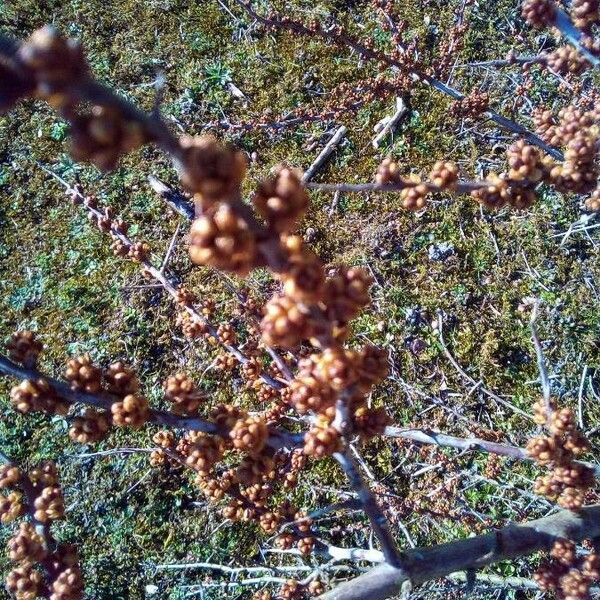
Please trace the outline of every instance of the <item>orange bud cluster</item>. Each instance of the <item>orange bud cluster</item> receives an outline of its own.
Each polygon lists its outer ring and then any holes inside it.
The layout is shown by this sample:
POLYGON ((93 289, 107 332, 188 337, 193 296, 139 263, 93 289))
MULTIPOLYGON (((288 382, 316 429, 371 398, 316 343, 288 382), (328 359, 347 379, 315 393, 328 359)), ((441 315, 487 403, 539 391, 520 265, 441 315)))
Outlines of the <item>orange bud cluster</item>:
POLYGON ((304 414, 310 411, 318 413, 323 411, 334 404, 337 396, 334 390, 327 384, 323 383, 312 376, 300 376, 293 380, 290 385, 291 394, 290 401, 293 406, 300 414, 304 414))
POLYGON ((522 3, 522 15, 529 25, 536 28, 544 28, 551 24, 554 20, 556 11, 553 0, 524 0, 522 3))
POLYGON ((11 403, 19 412, 26 413, 39 411, 54 414, 65 415, 68 410, 68 404, 63 400, 57 396, 54 390, 45 379, 31 380, 27 379, 11 389, 10 396, 11 403))
POLYGON ((461 118, 467 117, 472 118, 476 118, 489 109, 489 95, 485 92, 474 90, 468 95, 459 100, 453 102, 450 108, 450 112, 454 117, 461 118))
POLYGON ((572 74, 573 75, 579 75, 589 68, 590 64, 572 45, 562 46, 550 53, 545 57, 545 61, 548 68, 553 71, 562 75, 572 74))
POLYGON ((135 150, 147 142, 147 136, 143 127, 137 120, 128 120, 119 109, 103 106, 94 106, 89 114, 79 115, 73 119, 71 131, 71 152, 74 158, 79 161, 88 161, 105 172, 114 169, 123 155, 135 150))
POLYGON ((182 182, 195 197, 202 207, 206 208, 216 201, 229 199, 235 194, 246 172, 246 161, 242 153, 222 144, 213 137, 207 135, 198 137, 184 136, 179 140, 184 152, 185 165, 181 174, 182 182))
POLYGON ((233 443, 235 449, 253 454, 259 454, 265 446, 268 436, 268 427, 265 421, 259 417, 248 417, 238 420, 230 430, 229 435, 233 443))
POLYGON ((432 168, 430 175, 430 180, 432 184, 442 190, 451 189, 454 187, 458 179, 459 173, 458 165, 456 163, 449 161, 437 161, 432 168))
POLYGON ((25 510, 22 499, 22 494, 18 492, 14 491, 5 496, 0 496, 0 523, 5 524, 9 523, 22 516, 25 510))
POLYGON ((527 443, 527 450, 530 456, 540 465, 547 466, 551 469, 550 473, 537 479, 535 483, 535 491, 556 501, 565 508, 576 510, 581 507, 584 502, 586 490, 592 486, 594 477, 591 469, 583 464, 574 462, 574 457, 579 456, 589 450, 589 443, 577 429, 573 415, 571 410, 567 408, 557 409, 551 401, 550 406, 551 410, 549 415, 544 402, 539 401, 534 404, 534 419, 541 424, 547 423, 551 435, 534 437, 527 443))
MULTIPOLYGON (((421 181, 421 179, 418 175, 414 174, 403 176, 399 164, 388 157, 382 161, 377 170, 375 180, 378 185, 384 186, 390 184, 395 184, 401 186, 400 194, 403 208, 413 211, 417 211, 425 207, 428 193, 431 191, 429 185, 421 181)), ((439 181, 440 179, 441 170, 438 168, 434 174, 439 181)), ((442 176, 452 178, 450 172, 446 173, 442 176)))
POLYGON ((600 212, 600 187, 597 187, 586 201, 585 205, 588 210, 594 212, 600 212))
POLYGON ((523 140, 519 140, 508 148, 507 153, 508 162, 510 169, 508 175, 510 179, 520 181, 527 180, 531 182, 538 182, 542 179, 544 172, 540 154, 537 148, 528 144, 523 140))
POLYGON ((123 400, 112 404, 111 409, 113 422, 117 427, 129 426, 135 428, 141 428, 146 422, 148 418, 149 407, 146 398, 138 394, 129 394, 123 398, 123 400))
POLYGON ((183 373, 177 373, 167 379, 164 385, 165 391, 165 396, 172 404, 173 411, 178 414, 195 414, 204 398, 203 394, 199 392, 194 382, 190 377, 183 373))
POLYGON ((63 518, 64 514, 64 501, 61 489, 56 486, 49 486, 43 488, 41 492, 35 500, 34 505, 35 510, 34 517, 40 522, 45 523, 49 521, 63 518))
POLYGON ((22 476, 21 472, 19 468, 13 465, 5 464, 0 466, 0 489, 12 487, 17 483, 18 483, 22 476))
POLYGON ((8 573, 6 580, 6 589, 11 593, 21 600, 33 600, 38 597, 43 587, 43 577, 40 571, 36 570, 32 564, 28 562, 24 562, 21 566, 17 566, 8 573))
POLYGON ((564 162, 553 167, 549 175, 552 182, 559 191, 577 193, 587 193, 595 188, 598 175, 598 168, 595 160, 597 152, 598 136, 590 131, 582 130, 573 136, 567 144, 564 162))
POLYGON ((374 279, 365 269, 353 267, 343 267, 325 281, 323 296, 326 317, 338 327, 344 327, 355 317, 359 314, 360 310, 369 305, 371 300, 369 291, 374 279))
POLYGON ((204 434, 193 435, 191 443, 186 453, 186 464, 201 474, 205 476, 209 475, 211 469, 214 464, 222 458, 224 449, 222 441, 217 437, 204 434))
POLYGON ((41 351, 43 346, 37 339, 34 332, 27 330, 23 330, 12 334, 6 345, 9 357, 12 361, 17 362, 29 367, 34 366, 41 351))
POLYGON ((90 407, 85 409, 82 415, 74 418, 69 433, 70 438, 77 443, 87 444, 100 441, 105 438, 109 431, 110 427, 110 414, 98 411, 90 407))
POLYGON ((266 220, 268 227, 278 232, 291 232, 308 207, 309 199, 307 194, 301 183, 301 173, 293 169, 283 166, 276 168, 275 174, 272 178, 262 182, 253 198, 254 205, 258 213, 266 220))
POLYGON ((89 393, 96 393, 100 391, 101 387, 101 383, 102 373, 101 369, 93 364, 89 354, 82 355, 84 356, 74 358, 68 361, 66 372, 66 378, 71 384, 72 389, 78 391, 83 391, 89 393))
POLYGON ((192 317, 187 311, 183 311, 178 314, 176 321, 176 324, 181 327, 183 334, 190 339, 195 339, 208 334, 208 327, 204 322, 192 317))
MULTIPOLYGON (((34 522, 22 522, 13 536, 8 541, 8 557, 15 565, 6 578, 6 589, 20 600, 33 600, 41 595, 52 600, 81 600, 83 596, 83 583, 79 569, 77 555, 69 546, 56 544, 49 532, 49 523, 64 517, 64 500, 58 482, 58 473, 54 464, 48 460, 24 475, 17 467, 8 466, 19 473, 18 481, 12 481, 13 486, 22 483, 33 490, 26 499, 31 503, 27 511, 34 522), (34 527, 35 522, 46 525, 43 529, 34 527), (43 567, 46 574, 46 579, 38 567, 43 567)), ((25 508, 21 494, 14 492, 9 497, 0 499, 0 520, 4 524, 25 513, 25 508)), ((5 465, 2 470, 7 470, 5 465)))
POLYGON ((533 577, 541 591, 555 591, 559 597, 569 600, 586 600, 589 596, 591 584, 600 580, 600 555, 594 552, 584 556, 577 556, 575 545, 571 540, 559 539, 554 542, 550 552, 551 561, 541 564, 533 577))
POLYGON ((287 255, 288 265, 281 275, 283 282, 284 293, 297 302, 308 302, 317 300, 321 297, 325 276, 324 270, 320 260, 306 248, 301 238, 296 235, 286 235, 281 238, 284 249, 287 255))
POLYGON ((211 266, 222 270, 235 272, 240 275, 246 275, 253 266, 256 258, 256 244, 254 235, 250 230, 245 220, 236 214, 232 207, 227 204, 221 203, 210 208, 193 222, 190 232, 190 258, 195 264, 211 266))
POLYGON ((14 562, 26 561, 31 562, 39 562, 46 557, 47 553, 43 537, 37 533, 34 527, 29 523, 21 523, 17 532, 13 537, 9 539, 7 546, 10 560, 14 562))
POLYGON ((309 456, 313 456, 317 458, 322 458, 340 450, 341 446, 340 432, 332 426, 322 425, 318 425, 310 429, 304 436, 304 452, 309 456))
POLYGON ((267 304, 265 308, 265 314, 261 322, 261 330, 264 341, 269 345, 284 348, 294 348, 303 340, 310 338, 315 333, 315 317, 308 306, 298 303, 288 296, 282 295, 273 297, 267 304))
POLYGON ((110 365, 104 374, 107 389, 111 393, 122 396, 129 394, 136 394, 139 390, 139 381, 135 371, 122 362, 118 361, 110 365))
POLYGON ((587 32, 595 25, 600 24, 600 2, 597 0, 574 0, 571 4, 571 9, 570 14, 574 24, 574 26, 587 32))
POLYGON ((490 173, 486 179, 486 186, 476 189, 471 192, 471 196, 486 207, 492 209, 498 209, 503 207, 507 202, 509 197, 508 182, 503 178, 495 173, 490 173))
POLYGON ((19 50, 19 60, 33 75, 36 82, 36 93, 47 99, 55 106, 62 106, 66 101, 69 85, 74 81, 87 78, 88 68, 81 45, 74 40, 65 38, 58 33, 56 29, 50 26, 45 26, 32 34, 19 50))

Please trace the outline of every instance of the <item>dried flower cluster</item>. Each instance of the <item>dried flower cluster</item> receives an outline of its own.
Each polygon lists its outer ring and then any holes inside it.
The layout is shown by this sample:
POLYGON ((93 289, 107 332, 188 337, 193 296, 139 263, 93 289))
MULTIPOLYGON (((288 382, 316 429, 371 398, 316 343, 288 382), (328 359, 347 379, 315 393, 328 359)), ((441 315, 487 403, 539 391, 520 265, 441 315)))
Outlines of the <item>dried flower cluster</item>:
POLYGON ((585 600, 590 598, 590 588, 593 583, 600 581, 600 556, 597 552, 593 551, 585 555, 577 555, 576 546, 571 540, 559 539, 554 544, 550 552, 551 561, 542 563, 534 575, 534 579, 542 591, 555 592, 557 596, 566 600, 585 600))
MULTIPOLYGON (((414 174, 403 175, 399 164, 388 157, 379 166, 375 179, 377 187, 399 189, 403 207, 408 210, 420 210, 426 206, 428 197, 434 192, 447 191, 457 193, 469 193, 476 200, 490 209, 498 209, 507 205, 518 210, 529 208, 536 202, 538 184, 545 183, 552 185, 561 192, 582 194, 591 192, 597 184, 598 176, 597 159, 600 135, 597 112, 584 112, 571 106, 560 111, 560 122, 556 124, 550 111, 540 111, 534 115, 540 135, 553 145, 566 145, 564 162, 555 162, 549 157, 543 155, 539 149, 521 139, 509 146, 506 151, 508 170, 499 174, 491 172, 483 181, 460 181, 458 168, 453 162, 438 162, 434 166, 427 181, 414 174)), ((597 187, 585 204, 589 210, 598 210, 599 191, 597 187)))
POLYGON ((7 545, 9 559, 15 565, 6 577, 6 590, 18 600, 33 600, 41 596, 54 600, 77 600, 83 598, 83 583, 76 550, 71 545, 57 543, 51 536, 49 527, 51 523, 64 517, 64 502, 58 479, 58 473, 54 464, 49 461, 39 465, 26 473, 12 463, 0 465, 0 490, 14 489, 6 496, 2 496, 0 502, 0 519, 2 523, 8 523, 26 515, 27 520, 22 520, 7 545))
POLYGON ((551 401, 549 411, 545 402, 540 400, 534 404, 534 415, 537 423, 548 425, 549 435, 532 438, 527 445, 528 454, 540 465, 550 468, 550 473, 537 479, 535 485, 536 492, 556 501, 562 506, 575 511, 583 505, 586 491, 594 482, 594 475, 592 469, 573 460, 589 451, 589 442, 577 428, 571 410, 567 408, 557 409, 551 401))

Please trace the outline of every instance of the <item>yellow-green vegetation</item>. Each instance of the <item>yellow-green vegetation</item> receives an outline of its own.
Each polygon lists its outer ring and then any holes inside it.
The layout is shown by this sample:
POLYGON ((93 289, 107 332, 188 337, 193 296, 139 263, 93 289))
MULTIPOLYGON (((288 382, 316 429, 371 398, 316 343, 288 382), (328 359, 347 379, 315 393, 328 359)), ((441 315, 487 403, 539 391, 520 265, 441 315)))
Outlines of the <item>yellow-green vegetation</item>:
MULTIPOLYGON (((535 356, 528 324, 530 298, 542 300, 539 328, 551 374, 553 391, 564 405, 576 406, 583 365, 595 377, 600 345, 600 243, 596 229, 571 235, 563 245, 558 235, 581 216, 577 201, 545 189, 536 207, 523 213, 482 211, 472 200, 439 195, 423 214, 403 212, 396 194, 342 195, 330 215, 331 194, 315 193, 302 229, 312 228, 313 247, 330 266, 346 263, 367 266, 376 278, 373 308, 354 322, 354 340, 368 339, 389 348, 395 366, 391 378, 374 393, 374 403, 384 402, 396 424, 430 425, 461 436, 495 430, 499 439, 523 446, 535 427, 528 421, 471 388, 444 356, 433 322, 443 310, 445 340, 452 354, 471 377, 527 412, 539 394, 535 356)), ((218 350, 202 343, 190 343, 175 326, 175 307, 168 297, 142 277, 135 264, 113 257, 109 242, 65 196, 62 189, 38 166, 43 163, 69 181, 76 179, 130 223, 132 237, 149 242, 159 265, 179 223, 182 229, 169 267, 193 290, 216 299, 218 320, 229 321, 237 305, 220 274, 190 265, 184 242, 187 223, 168 211, 146 182, 151 173, 175 185, 177 180, 168 160, 151 147, 128 156, 113 173, 105 174, 69 159, 66 125, 44 104, 28 101, 0 119, 0 338, 21 327, 38 331, 45 345, 41 366, 58 377, 68 357, 88 351, 100 363, 121 359, 135 363, 150 399, 160 407, 162 381, 176 370, 186 370, 200 382, 210 405, 225 400, 251 406, 257 401, 236 376, 226 385, 211 366, 218 350)), ((316 112, 337 84, 375 75, 377 68, 347 51, 289 34, 252 28, 252 20, 231 5, 234 17, 216 0, 84 0, 46 1, 17 0, 0 3, 1 28, 21 37, 47 22, 82 40, 96 75, 145 109, 151 109, 157 73, 165 75, 163 113, 176 131, 204 132, 204 123, 223 119, 233 123, 270 110, 274 118, 309 104, 316 112), (229 81, 245 93, 247 103, 229 93, 229 81)), ((114 448, 149 446, 152 431, 117 431, 99 446, 77 446, 68 439, 66 419, 16 415, 8 403, 9 380, 0 380, 0 442, 2 449, 27 466, 47 457, 58 460, 67 501, 67 518, 57 529, 58 537, 79 545, 88 598, 135 599, 148 597, 145 586, 158 586, 157 598, 180 598, 205 575, 199 572, 155 570, 158 563, 198 561, 250 563, 260 560, 261 538, 253 524, 223 524, 185 472, 150 468, 146 454, 94 454, 114 448)), ((412 111, 392 140, 377 152, 371 146, 374 124, 394 110, 393 101, 376 102, 338 120, 349 129, 345 140, 317 177, 317 181, 370 181, 386 153, 398 158, 409 172, 426 173, 435 160, 452 157, 469 177, 503 167, 503 150, 512 138, 483 120, 463 127, 448 117, 449 99, 416 83, 410 99, 412 111)), ((531 52, 533 35, 520 20, 517 2, 484 0, 466 10, 470 25, 459 63, 503 57, 512 45, 519 54, 531 52)), ((282 161, 306 169, 317 155, 332 124, 316 123, 278 132, 212 130, 258 156, 249 171, 253 183, 282 161)), ((531 492, 534 467, 503 461, 499 484, 475 484, 455 502, 494 524, 542 515, 548 508, 509 491, 499 503, 503 482, 531 492)), ((297 16, 336 17, 358 35, 371 36, 385 48, 389 38, 374 20, 370 2, 290 1, 273 3, 297 16)), ((408 34, 427 39, 432 56, 460 2, 413 1, 400 3, 408 34)), ((310 510, 339 499, 335 491, 345 481, 332 461, 311 465, 292 494, 298 504, 310 510)), ((402 498, 416 483, 398 466, 406 449, 381 439, 365 448, 364 455, 375 476, 402 498)), ((467 90, 485 83, 495 109, 528 124, 514 100, 508 74, 458 68, 452 81, 467 90)), ((462 525, 434 514, 429 520, 408 518, 406 524, 416 544, 435 544, 470 532, 462 525)), ((561 106, 570 100, 552 78, 535 75, 531 101, 561 106)), ((600 406, 587 385, 583 409, 587 430, 600 418, 600 406)), ((272 290, 272 280, 259 272, 246 283, 264 301, 272 290)), ((471 473, 482 474, 487 457, 467 455, 456 464, 471 473)), ((336 540, 366 546, 369 533, 359 528, 336 540)), ((529 574, 524 562, 500 567, 503 574, 529 574)), ((225 598, 223 590, 206 590, 203 598, 225 598)), ((452 473, 437 469, 436 486, 452 473)), ((0 572, 8 568, 2 554, 0 572)))

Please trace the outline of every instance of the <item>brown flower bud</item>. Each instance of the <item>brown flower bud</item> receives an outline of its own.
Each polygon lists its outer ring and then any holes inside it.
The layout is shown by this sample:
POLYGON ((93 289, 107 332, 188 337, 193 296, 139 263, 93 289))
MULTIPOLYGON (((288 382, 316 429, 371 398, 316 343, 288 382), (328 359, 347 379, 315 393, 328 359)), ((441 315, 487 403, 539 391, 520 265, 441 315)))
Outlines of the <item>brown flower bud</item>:
POLYGON ((40 562, 46 557, 47 553, 43 537, 38 534, 33 526, 29 523, 21 523, 17 532, 13 537, 9 539, 7 546, 10 560, 14 562, 19 562, 23 561, 32 562, 40 562))
POLYGON ((177 315, 176 324, 181 327, 183 334, 190 339, 194 339, 199 337, 208 333, 208 327, 205 322, 199 320, 191 315, 187 311, 183 311, 177 315))
POLYGON ((572 45, 566 45, 558 48, 546 56, 546 64, 549 69, 562 75, 566 75, 570 73, 574 75, 579 75, 589 68, 590 64, 572 45))
POLYGON ((292 579, 288 579, 282 586, 280 589, 279 594, 282 600, 296 600, 300 597, 301 593, 301 589, 297 580, 292 579))
POLYGON ((542 465, 545 465, 554 462, 559 462, 562 458, 564 454, 562 446, 555 437, 534 437, 529 440, 526 447, 528 454, 537 462, 542 465))
POLYGON ((553 0, 524 0, 522 3, 522 15, 529 25, 536 28, 543 28, 553 23, 555 16, 555 6, 553 0))
POLYGON ((35 31, 19 50, 18 55, 19 60, 33 73, 37 86, 37 93, 52 101, 53 105, 63 104, 57 97, 65 98, 62 92, 70 85, 85 78, 88 72, 88 68, 83 51, 79 43, 72 39, 68 39, 59 34, 55 28, 48 25, 35 31))
POLYGON ((195 414, 204 398, 203 394, 197 389, 196 385, 192 379, 184 373, 178 373, 169 377, 164 384, 165 390, 165 396, 172 404, 173 410, 178 414, 195 414))
POLYGON ((274 479, 276 475, 274 459, 270 456, 264 453, 259 455, 248 455, 243 458, 239 465, 235 470, 235 480, 245 485, 251 485, 274 479))
POLYGON ((526 180, 535 184, 542 179, 543 173, 543 167, 539 151, 535 146, 527 144, 522 138, 510 146, 507 150, 508 163, 510 168, 508 176, 511 180, 516 180, 521 181, 526 180))
POLYGON ((340 435, 336 428, 328 426, 315 426, 308 431, 304 437, 304 451, 306 455, 320 458, 330 455, 339 450, 340 446, 340 435))
POLYGON ((114 394, 122 396, 129 394, 136 394, 139 390, 139 382, 134 370, 121 361, 119 361, 110 365, 104 374, 108 391, 114 394))
POLYGON ((229 432, 234 427, 238 420, 246 418, 247 414, 244 410, 231 405, 224 404, 220 404, 211 410, 211 417, 216 426, 221 430, 229 432))
MULTIPOLYGON (((104 106, 93 106, 91 113, 77 116, 72 122, 71 135, 71 152, 74 158, 79 161, 89 161, 104 172, 115 168, 121 156, 139 148, 146 142, 148 137, 141 122, 129 119, 117 108, 104 106)), ((110 219, 104 218, 98 224, 102 231, 109 231, 112 224, 110 219)))
POLYGON ((360 406, 355 410, 353 417, 354 426, 359 434, 365 438, 369 438, 382 435, 385 429, 391 422, 390 418, 384 407, 376 408, 369 408, 365 406, 360 406))
POLYGON ((291 391, 290 402, 300 414, 304 414, 310 411, 315 412, 320 412, 326 408, 333 405, 336 399, 336 392, 327 384, 322 382, 311 376, 303 376, 295 379, 291 382, 289 387, 291 391))
POLYGON ((102 373, 101 369, 97 367, 93 364, 89 354, 88 354, 68 360, 65 377, 70 382, 72 390, 84 391, 88 393, 98 393, 101 389, 101 381, 102 373))
POLYGON ((143 262, 147 260, 150 254, 150 246, 145 242, 135 242, 129 247, 128 252, 128 256, 133 260, 137 262, 143 262))
MULTIPOLYGON (((314 356, 314 367, 313 374, 319 381, 330 386, 335 390, 340 390, 348 388, 358 380, 357 364, 358 360, 357 353, 339 348, 326 348, 323 352, 314 356)), ((301 369, 307 363, 301 362, 301 369)))
POLYGON ((309 556, 313 550, 315 543, 315 538, 311 536, 307 536, 300 539, 297 544, 298 549, 303 556, 309 556))
POLYGON ((265 307, 265 314, 260 325, 263 338, 267 345, 285 348, 294 348, 303 340, 310 338, 315 331, 315 320, 307 306, 299 303, 286 295, 272 297, 265 307))
POLYGON ((153 442, 162 448, 172 448, 175 444, 175 436, 172 431, 164 430, 160 430, 154 434, 152 438, 153 442))
POLYGON ((91 407, 84 410, 82 415, 74 418, 71 427, 69 431, 69 435, 72 440, 79 443, 86 444, 100 441, 105 438, 110 428, 110 416, 106 413, 100 412, 91 407))
POLYGON ((508 200, 509 195, 508 188, 508 184, 505 179, 503 179, 494 173, 490 173, 486 179, 487 186, 471 191, 471 196, 479 202, 488 208, 495 209, 502 208, 508 200))
POLYGON ((320 596, 325 593, 325 586, 322 581, 318 579, 314 579, 309 583, 308 587, 308 591, 311 596, 316 597, 320 596))
POLYGON ((13 594, 20 600, 33 600, 38 597, 42 590, 43 582, 43 577, 41 572, 37 571, 31 563, 25 562, 15 568, 9 572, 6 578, 6 589, 13 594))
POLYGON ((326 317, 342 328, 352 319, 357 316, 360 310, 369 305, 371 300, 369 290, 373 282, 373 277, 363 268, 349 268, 343 267, 325 282, 323 303, 326 307, 326 317))
POLYGON ((274 176, 259 185, 257 192, 252 199, 258 213, 265 218, 269 227, 277 232, 292 231, 308 207, 309 198, 301 182, 301 173, 297 171, 284 166, 279 166, 274 176))
POLYGON ((135 394, 130 394, 124 397, 122 401, 111 404, 111 411, 114 424, 119 427, 128 426, 138 429, 143 426, 147 421, 149 413, 149 408, 148 403, 145 397, 135 394))
POLYGON ((238 189, 245 175, 247 164, 243 153, 221 143, 211 136, 205 135, 197 137, 185 136, 179 139, 184 152, 184 164, 181 174, 181 181, 192 193, 196 194, 196 198, 205 208, 215 201, 228 199, 233 197, 238 189))
POLYGON ((187 453, 186 464, 194 469, 204 476, 208 476, 213 465, 222 458, 224 449, 221 441, 218 437, 200 433, 194 437, 194 440, 187 453))
POLYGON ((34 366, 43 347, 43 345, 37 340, 34 332, 27 330, 14 332, 9 339, 6 346, 10 360, 20 363, 28 367, 34 366))
POLYGON ((584 491, 578 488, 570 487, 566 487, 559 496, 557 501, 560 506, 567 509, 575 511, 579 509, 583 504, 585 495, 584 491))
POLYGON ((282 520, 282 518, 280 514, 276 512, 264 512, 260 517, 259 523, 261 527, 265 532, 270 534, 275 532, 279 526, 282 520))
POLYGON ((284 294, 297 301, 312 301, 320 299, 325 281, 325 273, 321 262, 315 255, 305 250, 289 256, 289 264, 287 270, 281 275, 284 285, 284 294))
POLYGON ((58 471, 55 463, 50 460, 40 462, 37 466, 30 470, 28 476, 30 480, 36 488, 57 486, 59 479, 58 471))
POLYGON ((63 518, 64 514, 64 501, 62 493, 59 487, 53 486, 43 488, 41 492, 34 501, 34 515, 37 520, 43 523, 63 518))
POLYGON ((24 514, 25 510, 22 500, 22 494, 19 492, 12 492, 6 496, 0 496, 0 523, 5 524, 9 523, 13 521, 24 514))
POLYGON ((269 431, 266 423, 261 417, 247 417, 237 421, 234 425, 229 434, 234 446, 237 450, 257 454, 261 452, 267 442, 269 431))
POLYGON ((246 222, 236 214, 232 207, 226 204, 220 203, 210 208, 193 222, 190 232, 190 253, 191 259, 195 264, 212 266, 218 269, 234 272, 242 276, 246 275, 254 265, 256 257, 256 244, 254 234, 250 231, 246 222))
POLYGON ((8 464, 0 465, 0 489, 4 489, 8 488, 13 487, 20 481, 22 475, 20 469, 16 466, 8 464))
POLYGON ((431 183, 442 190, 453 189, 458 179, 459 169, 456 163, 449 161, 437 161, 434 165, 430 173, 430 179, 431 183))
POLYGON ((12 388, 10 394, 10 399, 12 404, 17 411, 24 413, 28 413, 32 411, 38 411, 62 415, 67 413, 69 405, 63 400, 57 396, 54 390, 46 380, 42 379, 35 380, 22 380, 19 385, 12 388))
POLYGON ((65 569, 58 574, 52 584, 52 593, 49 600, 79 600, 83 598, 84 585, 80 569, 76 565, 65 569))
POLYGON ((427 202, 427 195, 429 194, 430 190, 429 186, 421 181, 421 178, 417 175, 412 174, 405 180, 406 186, 400 192, 400 196, 403 208, 412 211, 417 211, 423 209, 427 202))

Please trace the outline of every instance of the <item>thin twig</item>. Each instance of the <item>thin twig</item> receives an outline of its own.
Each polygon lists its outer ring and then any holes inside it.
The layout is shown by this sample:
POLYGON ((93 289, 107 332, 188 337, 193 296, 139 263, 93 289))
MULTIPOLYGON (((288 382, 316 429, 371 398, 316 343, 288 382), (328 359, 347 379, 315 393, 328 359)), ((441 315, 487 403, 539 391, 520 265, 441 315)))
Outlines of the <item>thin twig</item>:
POLYGON ((549 420, 553 411, 551 400, 551 393, 550 382, 545 362, 543 350, 538 336, 535 324, 538 316, 539 306, 539 300, 536 300, 534 304, 530 320, 530 326, 532 339, 535 349, 540 379, 540 383, 542 388, 542 392, 546 413, 546 418, 549 420))
POLYGON ((398 548, 390 530, 388 521, 378 505, 374 496, 364 481, 353 458, 348 451, 343 452, 337 452, 333 456, 343 469, 347 476, 353 489, 361 502, 364 510, 369 518, 373 530, 381 545, 383 554, 387 563, 394 566, 398 570, 402 571, 402 555, 398 548))
POLYGON ((408 112, 408 107, 402 97, 396 97, 396 109, 394 113, 387 121, 381 130, 372 141, 373 148, 377 149, 381 143, 387 136, 389 134, 394 132, 401 120, 405 117, 408 112))
POLYGON ((328 159, 345 136, 347 131, 346 127, 342 125, 336 131, 332 137, 317 157, 304 174, 301 182, 306 183, 312 179, 328 159))

